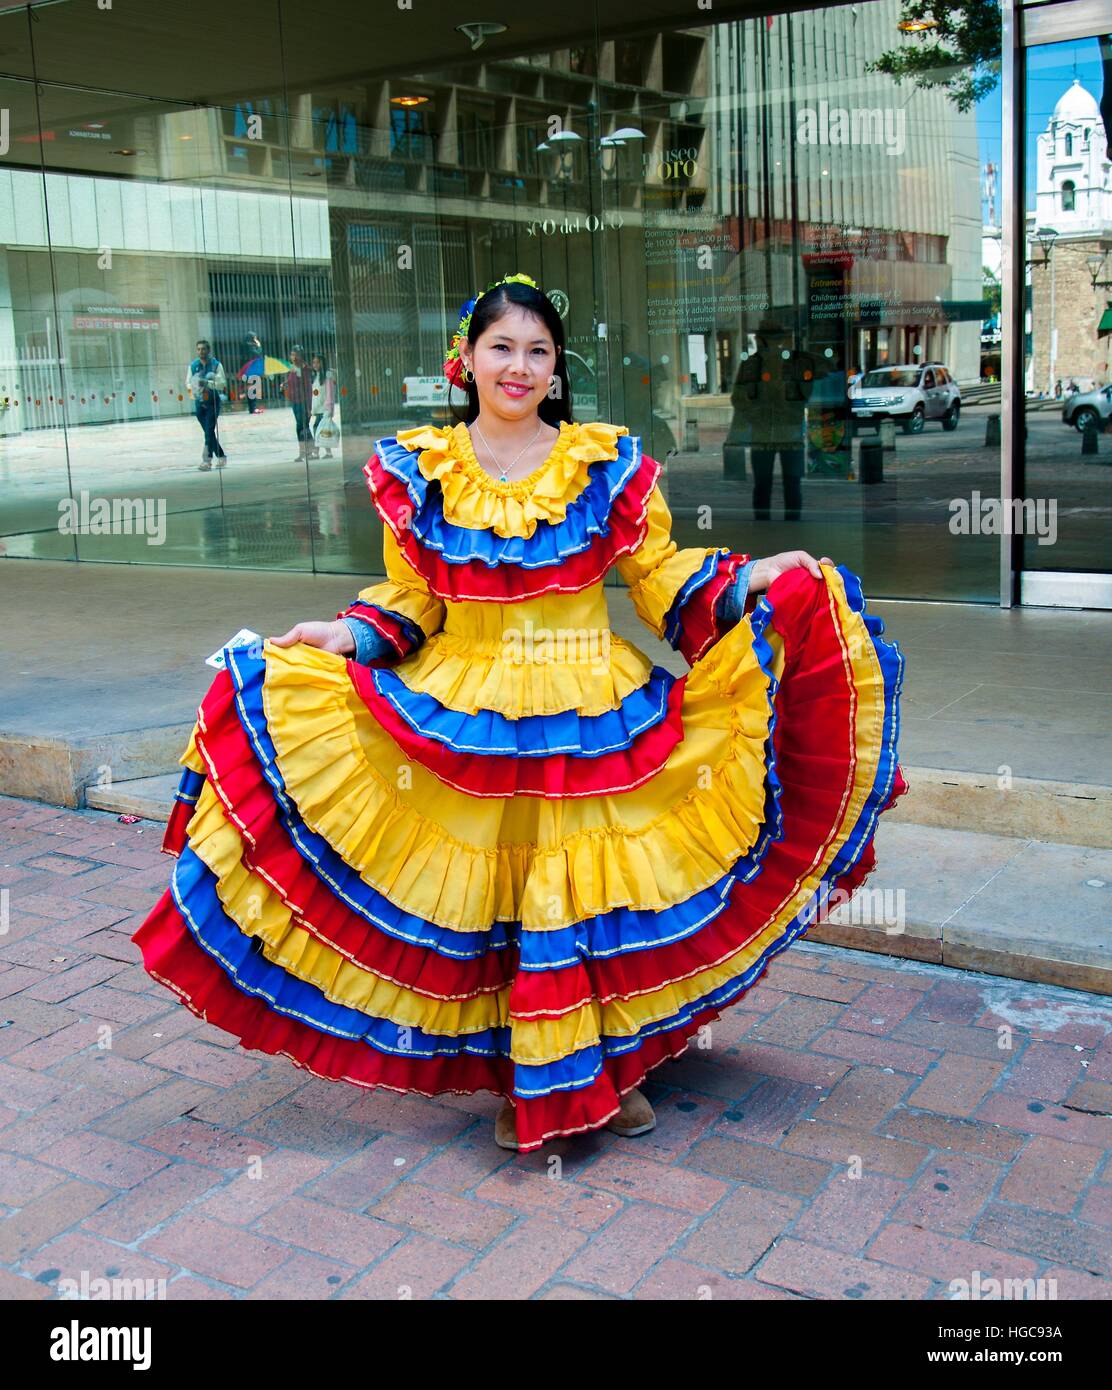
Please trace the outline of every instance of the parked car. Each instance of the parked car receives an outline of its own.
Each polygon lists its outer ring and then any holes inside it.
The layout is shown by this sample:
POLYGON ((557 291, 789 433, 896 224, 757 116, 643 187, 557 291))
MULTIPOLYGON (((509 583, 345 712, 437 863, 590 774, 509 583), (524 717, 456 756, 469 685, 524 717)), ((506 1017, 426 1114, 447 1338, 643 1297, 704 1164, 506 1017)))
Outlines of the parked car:
POLYGON ((878 428, 882 421, 890 419, 900 424, 905 433, 920 433, 928 420, 937 420, 947 432, 956 429, 960 419, 961 399, 959 387, 946 367, 938 363, 893 365, 869 370, 849 390, 852 419, 855 425, 872 425, 878 428))
POLYGON ((597 377, 593 367, 577 352, 568 349, 566 355, 568 372, 572 395, 572 406, 575 419, 581 423, 591 423, 599 420, 599 406, 597 377))
POLYGON ((1112 383, 1096 390, 1071 394, 1064 399, 1062 414, 1062 421, 1082 432, 1094 425, 1097 429, 1104 429, 1112 416, 1112 383))

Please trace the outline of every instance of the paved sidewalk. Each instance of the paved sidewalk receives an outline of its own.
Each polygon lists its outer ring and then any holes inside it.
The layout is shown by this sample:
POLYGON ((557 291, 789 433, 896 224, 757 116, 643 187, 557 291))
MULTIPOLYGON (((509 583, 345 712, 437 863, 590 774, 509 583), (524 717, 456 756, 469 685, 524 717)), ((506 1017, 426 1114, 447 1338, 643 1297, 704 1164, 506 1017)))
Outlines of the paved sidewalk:
POLYGON ((165 1280, 168 1298, 945 1298, 951 1280, 1053 1279, 1058 1299, 1112 1298, 1112 999, 800 943, 775 961, 763 981, 711 1028, 710 1044, 656 1070, 645 1088, 659 1111, 656 1131, 631 1141, 602 1132, 519 1158, 493 1145, 494 1097, 406 1098, 313 1079, 284 1059, 244 1052, 147 977, 129 936, 166 884, 172 862, 158 854, 161 827, 0 798, 0 1042, 0 1299, 53 1297, 61 1279, 165 1280))

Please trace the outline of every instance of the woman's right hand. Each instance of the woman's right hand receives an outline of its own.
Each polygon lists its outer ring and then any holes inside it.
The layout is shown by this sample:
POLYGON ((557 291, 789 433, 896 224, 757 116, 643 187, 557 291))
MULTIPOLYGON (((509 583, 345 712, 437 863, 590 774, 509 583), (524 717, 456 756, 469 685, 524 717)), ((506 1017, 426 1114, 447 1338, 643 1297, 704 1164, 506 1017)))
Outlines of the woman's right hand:
POLYGON ((346 623, 341 620, 331 622, 311 621, 297 624, 282 636, 269 639, 276 647, 288 647, 298 642, 336 654, 347 655, 355 652, 355 640, 346 623))

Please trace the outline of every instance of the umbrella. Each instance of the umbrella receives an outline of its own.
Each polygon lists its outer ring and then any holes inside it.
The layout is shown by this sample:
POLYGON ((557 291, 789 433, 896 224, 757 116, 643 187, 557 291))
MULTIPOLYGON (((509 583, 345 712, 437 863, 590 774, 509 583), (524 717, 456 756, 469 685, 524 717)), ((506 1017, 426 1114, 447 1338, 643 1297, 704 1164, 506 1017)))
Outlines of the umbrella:
POLYGON ((252 358, 240 368, 237 375, 241 380, 249 377, 270 376, 288 373, 292 369, 292 364, 282 359, 266 355, 252 358))

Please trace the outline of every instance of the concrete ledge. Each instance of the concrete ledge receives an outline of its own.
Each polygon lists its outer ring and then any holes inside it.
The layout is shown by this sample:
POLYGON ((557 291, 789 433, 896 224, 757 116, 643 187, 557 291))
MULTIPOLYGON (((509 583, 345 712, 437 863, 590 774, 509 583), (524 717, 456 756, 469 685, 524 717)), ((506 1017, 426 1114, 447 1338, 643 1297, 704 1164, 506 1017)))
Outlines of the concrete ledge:
POLYGON ((102 786, 88 786, 85 792, 85 804, 88 808, 137 816, 154 821, 164 822, 168 820, 175 792, 180 782, 180 771, 102 786))
POLYGON ((86 740, 68 740, 0 731, 0 794, 24 798, 72 808, 86 804, 86 789, 109 778, 113 784, 170 772, 178 766, 193 724, 180 722, 157 727, 106 734, 86 740))
POLYGON ((884 817, 895 822, 910 822, 953 830, 962 830, 1104 848, 1112 848, 1112 786, 1012 777, 1008 786, 1002 788, 996 775, 923 767, 904 767, 910 790, 884 817))
POLYGON ((1112 852, 1104 848, 900 823, 886 815, 875 832, 877 867, 852 902, 832 908, 828 919, 809 928, 808 940, 1112 995, 1112 852))
POLYGON ((1038 983, 1043 983, 1112 996, 1112 955, 1106 946, 1095 945, 1091 952, 1073 951, 1045 941, 1034 942, 980 930, 962 932, 954 940, 948 932, 939 937, 934 926, 910 922, 903 934, 887 935, 884 928, 839 924, 833 921, 814 925, 806 934, 809 941, 1038 983))

